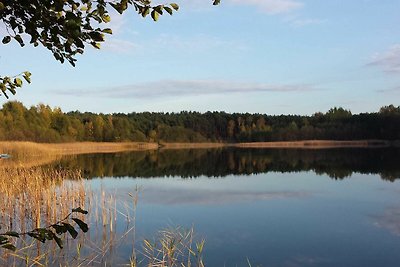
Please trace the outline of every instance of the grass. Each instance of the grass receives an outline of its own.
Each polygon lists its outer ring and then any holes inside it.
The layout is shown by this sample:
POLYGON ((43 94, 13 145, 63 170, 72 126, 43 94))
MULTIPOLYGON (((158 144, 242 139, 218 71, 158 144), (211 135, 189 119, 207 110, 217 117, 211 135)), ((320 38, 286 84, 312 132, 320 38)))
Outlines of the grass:
POLYGON ((153 143, 136 143, 132 142, 110 143, 85 142, 65 143, 50 144, 29 142, 10 142, 0 142, 0 153, 12 155, 10 159, 0 159, 0 168, 19 167, 28 168, 47 164, 59 159, 65 155, 92 153, 112 153, 124 151, 136 151, 140 150, 157 149, 159 144, 153 143))
POLYGON ((89 215, 80 217, 89 224, 89 232, 85 234, 79 232, 78 239, 73 239, 66 233, 64 237, 64 248, 60 250, 54 241, 43 244, 28 237, 13 240, 18 249, 14 252, 0 248, 0 266, 115 266, 117 262, 122 266, 173 267, 204 266, 201 255, 205 241, 194 243, 194 229, 184 231, 181 227, 165 229, 152 239, 143 240, 142 245, 136 241, 136 208, 138 201, 139 188, 121 203, 117 203, 116 193, 108 193, 103 190, 95 191, 86 184, 80 172, 38 167, 31 167, 25 168, 21 166, 16 168, 6 167, 0 169, 0 232, 14 231, 22 233, 57 222, 68 214, 72 208, 81 207, 89 211, 89 215), (130 243, 132 247, 131 257, 120 258, 119 251, 120 247, 130 243), (126 224, 123 231, 117 231, 117 218, 124 220, 126 224))

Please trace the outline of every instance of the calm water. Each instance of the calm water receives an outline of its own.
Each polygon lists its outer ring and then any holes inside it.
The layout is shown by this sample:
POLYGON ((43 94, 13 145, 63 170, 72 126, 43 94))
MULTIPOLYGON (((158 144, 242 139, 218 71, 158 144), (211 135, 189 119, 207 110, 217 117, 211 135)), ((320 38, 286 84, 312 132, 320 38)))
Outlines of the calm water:
MULTIPOLYGON (((213 149, 209 150, 165 150, 161 151, 73 156, 59 161, 57 167, 83 170, 85 177, 94 192, 98 192, 102 189, 115 194, 119 200, 129 200, 128 193, 134 192, 137 185, 141 188, 136 216, 136 240, 153 237, 157 231, 169 226, 194 227, 197 236, 206 240, 204 256, 206 266, 247 266, 247 259, 255 266, 398 266, 400 257, 400 150, 392 149, 275 150, 253 149, 213 149)), ((118 248, 120 262, 128 262, 131 248, 128 242, 118 248)), ((117 231, 124 232, 126 221, 120 216, 117 222, 117 231)))

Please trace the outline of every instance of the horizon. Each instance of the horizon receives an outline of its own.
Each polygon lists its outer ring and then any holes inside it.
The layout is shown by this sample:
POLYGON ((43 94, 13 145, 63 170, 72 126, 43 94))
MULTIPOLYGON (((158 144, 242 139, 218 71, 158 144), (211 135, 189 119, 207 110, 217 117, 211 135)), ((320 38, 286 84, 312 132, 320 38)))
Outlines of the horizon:
POLYGON ((136 113, 137 114, 148 113, 169 114, 192 113, 206 114, 207 113, 215 113, 238 114, 263 115, 270 116, 307 116, 312 117, 319 113, 326 114, 335 109, 343 109, 343 110, 351 113, 351 115, 371 114, 375 113, 379 113, 381 108, 393 107, 400 110, 400 107, 393 104, 386 105, 379 108, 378 110, 369 112, 365 111, 365 112, 354 113, 352 110, 341 107, 332 107, 325 111, 319 110, 320 111, 315 111, 311 114, 306 114, 284 113, 279 114, 265 113, 239 112, 229 112, 222 110, 215 110, 199 111, 191 110, 169 111, 142 111, 136 112, 138 111, 124 112, 111 112, 107 113, 103 112, 96 112, 81 110, 72 110, 66 111, 61 107, 57 106, 53 106, 49 104, 44 103, 40 103, 32 105, 26 105, 22 102, 17 100, 9 100, 9 101, 2 103, 0 110, 2 109, 4 105, 11 102, 15 102, 20 103, 28 110, 33 107, 37 107, 41 105, 48 106, 53 110, 60 109, 64 114, 77 112, 82 114, 87 113, 98 115, 116 115, 121 114, 128 115, 136 113))
MULTIPOLYGON (((325 112, 334 107, 342 107, 355 113, 378 112, 379 108, 391 104, 397 106, 396 99, 400 99, 400 36, 398 12, 400 5, 399 1, 343 1, 317 2, 309 0, 256 0, 248 1, 226 0, 216 7, 212 6, 211 1, 194 0, 189 3, 176 1, 182 8, 172 16, 165 15, 157 22, 142 18, 131 12, 121 16, 113 14, 110 26, 115 34, 108 36, 100 51, 88 47, 84 55, 79 57, 75 68, 55 61, 51 53, 42 47, 20 47, 14 42, 3 46, 3 54, 0 60, 0 67, 7 70, 7 74, 14 75, 26 70, 32 71, 32 84, 23 86, 10 100, 21 101, 25 106, 29 106, 45 103, 53 107, 60 107, 65 112, 78 110, 96 113, 177 112, 188 110, 204 113, 210 110, 222 110, 228 113, 255 113, 277 115, 285 114, 310 115, 316 112, 325 112)), ((1 104, 9 101, 3 97, 1 104)))

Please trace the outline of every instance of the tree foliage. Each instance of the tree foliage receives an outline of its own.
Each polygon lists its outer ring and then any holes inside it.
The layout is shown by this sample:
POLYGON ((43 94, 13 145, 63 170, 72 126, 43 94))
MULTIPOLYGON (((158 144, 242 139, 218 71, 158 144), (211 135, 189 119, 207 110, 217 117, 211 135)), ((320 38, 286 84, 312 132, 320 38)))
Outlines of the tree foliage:
POLYGON ((32 141, 39 142, 95 141, 106 142, 134 141, 145 142, 237 142, 315 140, 354 140, 367 139, 400 140, 400 107, 389 106, 381 108, 379 112, 358 114, 352 115, 350 111, 339 108, 334 108, 325 113, 316 113, 311 116, 287 115, 274 116, 263 114, 212 112, 201 113, 197 112, 163 113, 152 113, 148 112, 123 114, 122 113, 108 114, 83 113, 78 111, 66 113, 62 112, 60 108, 54 108, 41 104, 28 109, 19 102, 7 102, 0 110, 0 140, 32 141))
MULTIPOLYGON (((76 55, 84 53, 86 46, 89 45, 99 49, 101 44, 105 39, 105 34, 112 34, 112 29, 106 26, 111 20, 111 10, 116 10, 120 15, 129 9, 133 9, 137 14, 143 17, 151 16, 154 21, 158 20, 160 15, 167 13, 171 15, 180 8, 176 3, 172 3, 164 5, 160 4, 153 5, 151 0, 29 0, 0 0, 0 21, 4 25, 6 33, 0 37, 4 45, 14 41, 22 47, 28 44, 35 46, 42 46, 50 51, 56 60, 62 63, 66 61, 75 67, 76 55)), ((7 98, 7 91, 15 95, 17 88, 22 86, 22 77, 29 83, 30 81, 30 72, 24 72, 23 74, 12 77, 8 76, 0 76, 0 89, 7 98)), ((214 5, 220 2, 215 0, 214 5)))
POLYGON ((27 232, 21 233, 13 231, 8 231, 4 233, 0 233, 0 248, 7 249, 15 251, 16 247, 9 238, 20 238, 26 235, 31 237, 43 243, 53 240, 55 241, 59 248, 63 248, 63 241, 60 236, 68 232, 71 237, 75 239, 78 235, 78 233, 73 225, 69 222, 70 218, 82 231, 86 233, 89 229, 87 224, 80 219, 72 216, 72 215, 77 213, 86 215, 88 212, 79 207, 74 209, 63 219, 57 222, 46 227, 41 228, 37 228, 27 232))

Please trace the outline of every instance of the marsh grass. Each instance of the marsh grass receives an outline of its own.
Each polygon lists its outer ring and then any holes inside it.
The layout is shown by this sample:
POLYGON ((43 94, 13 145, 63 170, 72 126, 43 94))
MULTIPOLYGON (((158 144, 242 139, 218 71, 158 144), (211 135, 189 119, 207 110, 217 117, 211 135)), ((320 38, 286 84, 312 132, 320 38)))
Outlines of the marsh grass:
POLYGON ((86 184, 79 171, 58 170, 44 167, 22 168, 24 167, 10 168, 0 168, 0 232, 15 231, 21 233, 40 227, 53 224, 63 218, 74 208, 81 207, 89 211, 88 215, 79 217, 89 224, 89 232, 84 235, 81 231, 77 238, 73 240, 67 233, 63 236, 64 248, 60 250, 55 242, 47 242, 43 244, 28 237, 24 237, 20 239, 12 238, 17 248, 15 252, 0 248, 0 266, 145 266, 149 267, 204 266, 201 256, 204 241, 192 245, 194 241, 193 229, 186 231, 181 228, 171 228, 161 231, 152 239, 147 239, 141 242, 136 241, 136 210, 138 202, 140 189, 135 188, 128 198, 118 198, 117 192, 106 192, 103 187, 97 190, 92 189, 86 184), (131 247, 131 253, 120 253, 123 247, 131 247))

